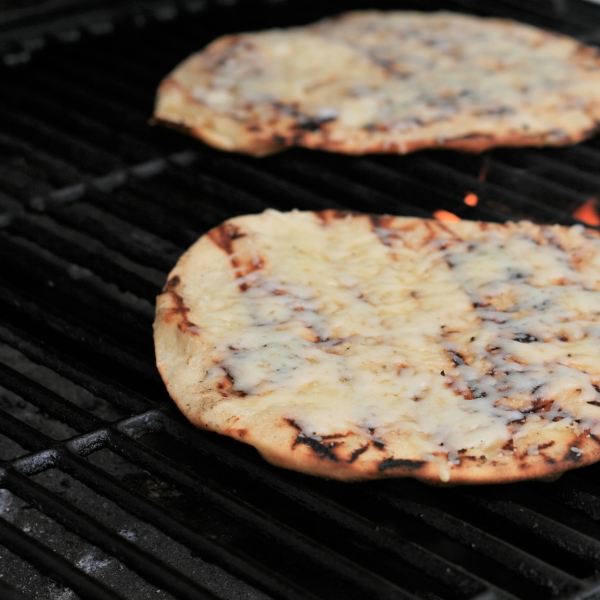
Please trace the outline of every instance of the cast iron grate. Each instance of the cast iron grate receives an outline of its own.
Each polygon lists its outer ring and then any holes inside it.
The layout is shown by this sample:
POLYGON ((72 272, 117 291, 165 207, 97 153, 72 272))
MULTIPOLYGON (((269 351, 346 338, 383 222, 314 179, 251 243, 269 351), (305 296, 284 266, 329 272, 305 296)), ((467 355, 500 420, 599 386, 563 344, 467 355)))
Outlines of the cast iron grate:
MULTIPOLYGON (((348 486, 276 470, 239 443, 195 430, 174 410, 153 365, 151 333, 154 299, 176 259, 199 235, 228 217, 271 207, 313 209, 332 207, 430 217, 442 211, 467 219, 501 220, 523 218, 546 222, 600 224, 594 199, 600 191, 598 139, 561 150, 497 150, 478 157, 432 152, 405 157, 339 157, 296 150, 260 160, 220 153, 172 132, 146 125, 157 81, 180 59, 222 32, 304 22, 348 8, 352 3, 297 3, 290 1, 265 5, 250 1, 236 4, 166 3, 161 11, 140 9, 98 24, 92 17, 51 36, 38 31, 36 45, 23 38, 6 48, 0 103, 0 264, 0 592, 3 598, 256 598, 400 598, 493 600, 502 598, 583 600, 600 597, 600 465, 568 474, 553 484, 530 483, 481 489, 433 489, 412 481, 390 481, 348 486)), ((521 3, 423 0, 380 5, 429 9, 444 8, 515 17, 595 41, 600 27, 600 9, 579 1, 521 3)))

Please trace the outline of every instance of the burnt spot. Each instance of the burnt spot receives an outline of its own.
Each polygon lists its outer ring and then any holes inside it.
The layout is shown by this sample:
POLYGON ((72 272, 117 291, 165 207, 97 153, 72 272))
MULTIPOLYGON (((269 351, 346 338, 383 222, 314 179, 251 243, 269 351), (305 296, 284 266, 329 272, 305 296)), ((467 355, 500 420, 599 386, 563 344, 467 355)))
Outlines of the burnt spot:
POLYGON ((301 432, 297 437, 294 443, 294 446, 302 444, 311 448, 320 459, 328 459, 334 462, 339 462, 339 459, 336 455, 333 450, 340 442, 331 442, 323 443, 322 441, 306 436, 301 432))
POLYGON ((535 342, 539 341, 538 338, 530 334, 526 333, 517 333, 513 338, 513 340, 522 343, 528 343, 535 342))
POLYGON ((300 116, 297 123, 294 127, 302 130, 312 132, 320 130, 323 125, 332 121, 336 120, 336 117, 318 118, 314 117, 300 116))
POLYGON ((173 302, 173 306, 169 308, 167 313, 165 316, 165 321, 169 323, 174 319, 176 319, 178 329, 183 333, 190 333, 197 336, 200 332, 200 328, 194 323, 188 319, 188 314, 190 310, 186 305, 182 297, 170 288, 166 293, 170 294, 173 302))
POLYGON ((512 439, 510 439, 502 446, 502 450, 507 451, 513 451, 514 449, 514 444, 512 439))
POLYGON ((245 236, 245 234, 240 232, 239 228, 237 226, 230 223, 225 223, 208 232, 208 236, 214 244, 228 254, 233 254, 234 251, 233 246, 233 241, 245 236))
POLYGON ((468 391, 470 392, 471 398, 469 399, 476 399, 480 398, 487 397, 487 393, 485 391, 470 383, 468 385, 468 391))
POLYGON ((385 448, 385 444, 383 442, 375 440, 374 441, 373 439, 372 444, 375 448, 379 450, 383 450, 385 448))
POLYGON ((298 425, 294 419, 288 418, 284 418, 285 421, 294 428, 299 431, 302 432, 302 428, 298 425))
POLYGON ((368 444, 363 446, 362 446, 353 451, 350 457, 347 461, 348 463, 352 463, 362 454, 368 449, 368 444))
POLYGON ((594 401, 588 401, 587 404, 598 406, 600 406, 600 401, 592 400, 594 401))
POLYGON ((404 469, 411 471, 416 471, 423 467, 426 463, 425 461, 406 459, 399 459, 389 458, 380 462, 378 466, 378 470, 382 472, 387 470, 399 468, 404 469))
POLYGON ((538 451, 546 449, 554 445, 555 443, 554 441, 550 441, 543 444, 538 445, 538 451))
POLYGON ((554 399, 538 399, 533 401, 533 408, 526 412, 536 413, 540 413, 548 412, 551 408, 554 402, 554 399))
POLYGON ((447 353, 455 365, 458 366, 466 365, 467 364, 463 356, 459 353, 455 351, 447 351, 447 353))
POLYGON ((173 276, 173 277, 169 279, 163 289, 163 292, 166 292, 171 291, 177 287, 180 283, 181 281, 179 276, 173 276))
POLYGON ((242 391, 234 389, 234 380, 227 369, 221 365, 221 367, 225 372, 225 376, 215 385, 219 391, 221 396, 226 397, 228 396, 245 397, 246 393, 242 391))
POLYGON ((337 219, 344 219, 347 217, 362 216, 361 212, 349 210, 344 210, 326 209, 328 210, 319 211, 315 212, 316 216, 320 219, 323 225, 326 225, 337 219))

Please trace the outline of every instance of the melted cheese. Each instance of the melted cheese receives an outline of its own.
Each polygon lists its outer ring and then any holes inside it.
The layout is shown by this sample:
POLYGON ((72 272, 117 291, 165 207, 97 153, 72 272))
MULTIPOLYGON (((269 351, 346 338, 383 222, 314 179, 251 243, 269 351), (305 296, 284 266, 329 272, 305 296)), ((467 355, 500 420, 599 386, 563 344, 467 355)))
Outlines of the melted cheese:
MULTIPOLYGON (((373 227, 367 217, 345 217, 323 222, 313 213, 266 211, 260 219, 244 221, 243 252, 261 267, 245 275, 233 268, 230 283, 215 294, 208 275, 202 280, 206 296, 196 299, 190 318, 202 319, 202 329, 214 340, 217 364, 205 374, 211 378, 229 374, 235 389, 246 396, 226 399, 232 414, 280 413, 316 439, 351 431, 401 450, 400 457, 440 462, 440 477, 446 481, 448 466, 458 460, 458 451, 490 455, 513 451, 502 447, 510 440, 527 439, 526 454, 537 454, 537 444, 531 444, 531 432, 554 429, 600 432, 600 394, 596 386, 600 381, 600 287, 593 274, 600 255, 600 241, 580 228, 542 228, 526 223, 482 227, 468 222, 441 225, 416 219, 396 219, 394 229, 373 227)), ((227 265, 215 265, 217 274, 227 265)))
MULTIPOLYGON (((158 116, 217 131, 212 114, 253 126, 254 136, 293 136, 293 143, 337 148, 346 144, 353 152, 380 151, 393 147, 400 152, 409 152, 412 144, 435 140, 441 144, 446 140, 477 134, 503 138, 543 135, 545 143, 557 144, 594 127, 595 99, 600 88, 599 66, 593 52, 569 38, 514 22, 441 12, 437 13, 361 11, 304 27, 271 30, 219 39, 205 51, 190 58, 172 74, 173 80, 195 100, 198 106, 169 106, 174 99, 159 97, 158 116), (319 125, 327 122, 322 132, 319 125)), ((224 147, 253 151, 240 139, 231 139, 224 147)), ((231 133, 223 124, 222 134, 231 133)))

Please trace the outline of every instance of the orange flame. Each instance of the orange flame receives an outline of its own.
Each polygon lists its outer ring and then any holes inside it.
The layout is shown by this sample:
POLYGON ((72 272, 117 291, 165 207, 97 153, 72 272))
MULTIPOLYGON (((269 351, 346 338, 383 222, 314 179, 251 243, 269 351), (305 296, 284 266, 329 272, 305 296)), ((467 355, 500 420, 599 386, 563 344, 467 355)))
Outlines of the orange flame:
POLYGON ((573 216, 579 220, 589 225, 596 226, 600 225, 600 217, 597 210, 596 205, 596 198, 592 197, 579 207, 573 212, 573 216))
POLYGON ((434 211, 433 215, 437 220, 449 222, 457 222, 461 221, 460 217, 450 212, 443 210, 439 210, 435 212, 434 211))
POLYGON ((468 193, 465 197, 464 199, 464 203, 472 207, 476 206, 478 203, 478 197, 476 194, 472 193, 468 193))

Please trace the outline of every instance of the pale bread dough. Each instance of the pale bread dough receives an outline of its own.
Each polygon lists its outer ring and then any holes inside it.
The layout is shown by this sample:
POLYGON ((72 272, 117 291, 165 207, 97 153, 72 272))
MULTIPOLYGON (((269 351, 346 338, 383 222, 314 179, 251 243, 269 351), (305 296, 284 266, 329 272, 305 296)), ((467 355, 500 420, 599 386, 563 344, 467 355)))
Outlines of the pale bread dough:
POLYGON ((548 477, 599 460, 600 453, 600 238, 582 227, 542 226, 527 222, 500 224, 463 221, 455 223, 331 211, 279 213, 271 210, 262 214, 235 218, 208 232, 181 257, 158 300, 155 327, 157 365, 172 397, 191 423, 251 443, 272 464, 324 477, 345 480, 411 476, 433 484, 491 483, 548 477))
POLYGON ((294 145, 351 154, 381 152, 402 154, 425 148, 447 148, 478 152, 495 146, 562 145, 576 143, 594 133, 600 120, 600 65, 597 50, 568 37, 509 20, 477 17, 445 12, 432 13, 363 11, 344 14, 309 26, 224 36, 185 61, 161 82, 156 101, 155 120, 180 129, 220 149, 262 156, 294 145))

